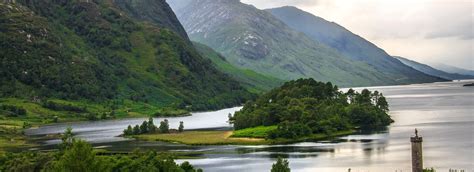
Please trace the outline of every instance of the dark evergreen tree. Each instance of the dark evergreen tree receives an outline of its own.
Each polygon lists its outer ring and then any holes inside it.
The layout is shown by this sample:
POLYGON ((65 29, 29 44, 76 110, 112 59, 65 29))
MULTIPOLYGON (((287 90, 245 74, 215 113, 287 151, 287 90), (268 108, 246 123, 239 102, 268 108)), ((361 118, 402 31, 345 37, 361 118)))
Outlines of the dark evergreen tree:
POLYGON ((288 160, 284 159, 283 159, 280 157, 279 157, 276 163, 272 165, 272 167, 271 172, 289 172, 292 170, 289 168, 289 164, 288 160))
POLYGON ((138 135, 142 132, 140 130, 140 126, 138 125, 136 125, 133 129, 133 135, 138 135))
POLYGON ((184 122, 182 121, 180 121, 180 124, 178 130, 179 132, 183 132, 184 130, 184 122))
POLYGON ((149 132, 148 123, 147 121, 143 121, 142 125, 140 125, 140 134, 144 134, 149 132))
POLYGON ((131 125, 127 125, 129 126, 124 130, 123 134, 126 135, 133 135, 133 129, 131 125))
POLYGON ((148 121, 148 132, 151 133, 155 133, 157 128, 156 125, 155 125, 152 117, 150 117, 148 121))
POLYGON ((160 122, 160 124, 159 128, 161 133, 169 133, 169 123, 167 119, 164 119, 166 120, 160 122))

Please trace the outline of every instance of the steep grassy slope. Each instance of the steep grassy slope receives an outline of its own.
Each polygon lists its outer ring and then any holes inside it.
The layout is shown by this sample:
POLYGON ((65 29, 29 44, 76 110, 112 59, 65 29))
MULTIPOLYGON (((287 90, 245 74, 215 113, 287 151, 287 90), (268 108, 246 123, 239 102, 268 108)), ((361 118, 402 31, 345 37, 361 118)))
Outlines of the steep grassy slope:
POLYGON ((186 40, 189 39, 186 32, 165 0, 113 0, 114 4, 132 18, 143 21, 147 21, 151 23, 158 25, 156 26, 167 28, 177 33, 186 40))
POLYGON ((467 79, 474 79, 474 76, 457 74, 453 73, 448 73, 434 68, 425 64, 419 63, 415 61, 407 59, 402 57, 395 56, 393 57, 399 60, 406 65, 411 67, 426 74, 450 80, 467 79))
POLYGON ((127 17, 110 1, 98 1, 90 2, 42 0, 38 1, 18 0, 23 5, 15 4, 1 4, 0 14, 0 49, 1 97, 14 97, 33 100, 43 100, 51 98, 97 102, 116 101, 120 102, 127 101, 147 104, 151 106, 180 108, 192 110, 214 109, 236 105, 241 103, 251 96, 239 83, 233 80, 213 67, 210 61, 203 58, 180 36, 170 30, 145 23, 141 23, 127 17))
POLYGON ((332 48, 311 39, 305 35, 294 30, 273 16, 268 12, 260 10, 252 6, 244 4, 237 0, 206 0, 186 1, 185 5, 175 2, 180 0, 170 0, 172 8, 178 8, 175 12, 192 40, 207 45, 222 54, 228 62, 240 68, 247 68, 266 75, 275 77, 285 80, 306 77, 311 77, 321 81, 330 81, 339 85, 346 86, 378 85, 401 84, 416 82, 439 81, 438 79, 422 74, 413 78, 406 75, 393 75, 381 72, 369 64, 346 57, 332 48))
POLYGON ((281 80, 276 78, 263 75, 255 72, 251 70, 238 68, 226 61, 225 57, 224 57, 209 47, 203 44, 198 43, 194 43, 196 49, 200 52, 202 56, 211 60, 216 66, 219 70, 231 76, 238 81, 245 87, 252 92, 259 93, 267 91, 279 86, 284 82, 281 80))
POLYGON ((400 83, 407 83, 428 82, 439 81, 439 80, 409 67, 389 55, 382 49, 361 37, 353 33, 336 23, 327 21, 310 13, 301 10, 295 7, 290 7, 286 7, 276 8, 267 10, 274 16, 282 21, 293 29, 300 32, 304 33, 313 40, 321 43, 335 49, 346 57, 356 61, 359 61, 367 64, 371 66, 379 73, 384 75, 386 81, 394 80, 400 83))

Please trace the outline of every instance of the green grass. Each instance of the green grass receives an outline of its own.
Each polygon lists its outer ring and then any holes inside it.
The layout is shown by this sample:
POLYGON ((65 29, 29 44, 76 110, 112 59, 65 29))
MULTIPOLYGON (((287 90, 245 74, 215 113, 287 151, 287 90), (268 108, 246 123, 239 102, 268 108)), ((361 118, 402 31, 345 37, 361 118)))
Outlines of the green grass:
POLYGON ((17 121, 13 120, 0 120, 0 153, 6 152, 13 149, 17 149, 26 148, 32 146, 32 145, 27 143, 25 137, 22 133, 22 122, 17 121))
POLYGON ((232 131, 186 131, 181 133, 163 134, 152 134, 138 135, 134 137, 140 140, 155 141, 159 141, 180 143, 190 145, 255 145, 270 144, 267 140, 263 139, 249 138, 239 138, 229 137, 232 135, 232 131))
MULTIPOLYGON (((162 134, 151 134, 137 135, 133 137, 139 140, 152 141, 159 141, 175 143, 179 143, 189 145, 260 145, 283 144, 294 143, 298 142, 309 141, 316 141, 330 139, 334 137, 342 136, 351 134, 355 132, 354 130, 349 130, 345 131, 341 131, 330 134, 314 134, 310 136, 303 137, 294 139, 287 139, 283 138, 273 139, 253 138, 249 137, 236 137, 233 131, 186 131, 182 133, 162 134)), ((272 127, 262 127, 261 127, 260 131, 264 131, 264 128, 268 129, 272 127)))
POLYGON ((273 130, 277 129, 277 126, 257 126, 259 127, 248 128, 234 131, 232 137, 241 137, 258 138, 266 138, 269 132, 273 130))
POLYGON ((231 76, 235 79, 239 81, 248 91, 255 93, 261 93, 272 89, 281 85, 283 81, 277 78, 268 76, 261 74, 249 69, 245 69, 239 68, 226 61, 225 57, 224 57, 206 45, 194 42, 195 47, 202 56, 212 61, 216 68, 225 73, 231 76))

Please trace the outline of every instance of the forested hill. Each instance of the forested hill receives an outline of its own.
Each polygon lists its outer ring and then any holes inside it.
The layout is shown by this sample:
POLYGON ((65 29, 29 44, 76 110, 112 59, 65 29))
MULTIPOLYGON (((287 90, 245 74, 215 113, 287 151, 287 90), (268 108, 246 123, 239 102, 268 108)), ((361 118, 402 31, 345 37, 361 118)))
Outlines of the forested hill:
MULTIPOLYGON (((121 10, 119 2, 136 5, 135 1, 118 1, 98 0, 83 2, 76 0, 40 0, 36 1, 18 0, 16 4, 0 3, 0 98, 13 97, 31 100, 51 98, 73 100, 83 100, 99 102, 111 100, 127 100, 159 106, 170 106, 195 110, 215 109, 237 105, 248 99, 251 95, 238 83, 213 67, 210 61, 201 57, 178 30, 171 31, 174 25, 162 26, 128 17, 128 13, 121 10)), ((170 10, 161 12, 165 18, 173 15, 170 10)))

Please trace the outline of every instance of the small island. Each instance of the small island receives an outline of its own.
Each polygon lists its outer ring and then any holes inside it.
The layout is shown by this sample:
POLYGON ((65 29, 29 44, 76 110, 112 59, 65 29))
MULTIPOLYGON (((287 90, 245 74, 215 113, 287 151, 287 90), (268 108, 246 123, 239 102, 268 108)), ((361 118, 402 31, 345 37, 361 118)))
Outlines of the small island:
POLYGON ((473 87, 474 85, 474 83, 469 83, 471 84, 465 84, 462 86, 467 87, 473 87))
MULTIPOLYGON (((255 100, 247 102, 242 109, 233 116, 229 115, 229 121, 234 124, 235 131, 183 131, 181 127, 180 132, 169 132, 169 130, 157 130, 156 132, 138 133, 139 126, 136 126, 138 132, 128 132, 131 136, 140 140, 174 142, 193 145, 249 144, 276 144, 327 139, 333 137, 351 134, 360 129, 376 129, 385 127, 391 124, 393 121, 388 114, 389 108, 388 104, 383 94, 376 91, 372 92, 366 89, 359 92, 350 89, 345 93, 339 90, 338 87, 329 82, 327 83, 319 82, 312 79, 301 79, 293 81, 289 81, 282 86, 260 96, 255 100)), ((162 121, 162 125, 167 125, 166 121, 162 121)))

